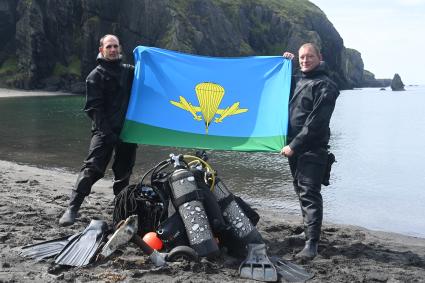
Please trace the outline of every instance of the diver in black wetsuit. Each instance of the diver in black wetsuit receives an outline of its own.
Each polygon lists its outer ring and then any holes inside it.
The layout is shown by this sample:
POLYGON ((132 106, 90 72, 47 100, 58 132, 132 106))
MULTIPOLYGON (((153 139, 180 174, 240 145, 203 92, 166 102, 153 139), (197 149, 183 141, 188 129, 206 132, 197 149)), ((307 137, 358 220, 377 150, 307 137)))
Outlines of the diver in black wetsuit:
MULTIPOLYGON (((337 86, 328 76, 326 67, 319 50, 313 43, 306 43, 299 48, 299 62, 302 75, 290 97, 289 106, 288 144, 282 148, 281 154, 287 157, 293 178, 294 189, 298 196, 301 208, 305 230, 306 243, 304 249, 295 256, 298 258, 312 259, 317 255, 323 216, 323 203, 320 191, 322 182, 326 173, 328 158, 327 152, 330 135, 329 124, 339 92, 337 86)), ((295 56, 286 51, 283 56, 290 59, 295 56)))
POLYGON ((128 185, 135 161, 137 145, 132 143, 125 143, 118 138, 123 126, 130 95, 134 72, 134 66, 121 63, 121 49, 117 35, 105 35, 100 40, 99 54, 97 58, 98 65, 88 76, 86 80, 86 104, 84 110, 92 121, 92 136, 88 154, 71 194, 69 206, 59 221, 60 226, 67 226, 73 224, 84 198, 90 194, 92 185, 103 177, 107 166, 111 159, 114 151, 114 159, 112 167, 114 175, 113 191, 115 196, 128 185))

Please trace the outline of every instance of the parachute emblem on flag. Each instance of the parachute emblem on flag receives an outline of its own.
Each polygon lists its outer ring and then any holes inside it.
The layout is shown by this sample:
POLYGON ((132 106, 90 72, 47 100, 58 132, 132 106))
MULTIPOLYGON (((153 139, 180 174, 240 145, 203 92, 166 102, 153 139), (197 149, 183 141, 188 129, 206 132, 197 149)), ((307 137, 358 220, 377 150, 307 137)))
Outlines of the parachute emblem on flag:
POLYGON ((214 118, 214 123, 221 123, 223 119, 229 116, 243 113, 249 110, 246 108, 239 108, 240 102, 236 102, 224 109, 219 109, 220 104, 224 96, 225 90, 221 85, 210 82, 204 82, 196 85, 195 90, 199 105, 200 106, 195 106, 186 100, 183 96, 179 96, 180 102, 170 100, 171 104, 191 113, 194 119, 199 121, 204 120, 206 129, 206 134, 208 134, 208 129, 214 118), (217 118, 216 115, 220 115, 217 118))

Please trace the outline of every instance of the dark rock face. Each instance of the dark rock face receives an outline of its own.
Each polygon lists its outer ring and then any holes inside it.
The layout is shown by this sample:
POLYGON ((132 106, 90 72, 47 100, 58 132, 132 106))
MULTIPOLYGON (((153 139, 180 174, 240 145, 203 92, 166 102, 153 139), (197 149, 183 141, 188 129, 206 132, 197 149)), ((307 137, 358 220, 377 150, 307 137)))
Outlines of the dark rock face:
POLYGON ((364 70, 363 73, 363 79, 361 83, 360 82, 360 87, 374 87, 378 88, 387 87, 391 85, 391 79, 376 79, 374 74, 366 70, 364 70))
MULTIPOLYGON (((10 86, 27 89, 48 87, 55 89, 64 88, 60 82, 52 85, 51 82, 57 81, 49 77, 60 77, 57 79, 68 82, 81 80, 80 74, 73 74, 60 69, 61 66, 67 66, 72 56, 78 56, 78 50, 75 50, 75 42, 79 36, 76 35, 74 27, 79 16, 74 14, 77 8, 73 0, 65 0, 61 1, 55 0, 35 0, 31 1, 13 1, 18 3, 15 6, 9 5, 10 9, 15 8, 11 13, 15 13, 15 21, 13 24, 14 33, 11 39, 15 47, 12 54, 9 53, 7 56, 16 58, 16 74, 6 74, 6 81, 8 81, 10 86), (56 75, 55 72, 61 72, 60 76, 56 75)), ((1 50, 2 55, 5 50, 1 50)))
MULTIPOLYGON (((16 1, 12 0, 0 0, 0 50, 5 50, 10 51, 14 49, 14 46, 9 46, 12 44, 8 44, 12 41, 15 34, 16 10, 16 1)), ((1 63, 5 58, 3 52, 0 52, 1 56, 0 61, 1 63)))
MULTIPOLYGON (((305 42, 314 42, 321 47, 324 58, 331 70, 331 75, 341 88, 359 87, 362 81, 363 64, 360 53, 354 50, 345 48, 341 37, 320 9, 308 1, 292 1, 238 0, 233 1, 203 0, 129 0, 123 1, 107 0, 0 0, 0 85, 27 89, 42 88, 51 90, 82 91, 81 83, 94 66, 101 36, 108 33, 117 34, 120 38, 127 63, 133 63, 132 51, 136 45, 153 46, 196 54, 214 56, 281 55, 283 51, 297 52, 299 46, 305 42)), ((295 59, 293 66, 298 66, 295 59)))
POLYGON ((342 51, 342 69, 344 74, 347 79, 347 84, 349 88, 357 87, 361 85, 363 81, 363 73, 364 67, 360 52, 353 49, 345 48, 342 51))
POLYGON ((394 91, 404 91, 404 85, 399 74, 396 73, 393 78, 393 79, 391 83, 391 89, 394 91))

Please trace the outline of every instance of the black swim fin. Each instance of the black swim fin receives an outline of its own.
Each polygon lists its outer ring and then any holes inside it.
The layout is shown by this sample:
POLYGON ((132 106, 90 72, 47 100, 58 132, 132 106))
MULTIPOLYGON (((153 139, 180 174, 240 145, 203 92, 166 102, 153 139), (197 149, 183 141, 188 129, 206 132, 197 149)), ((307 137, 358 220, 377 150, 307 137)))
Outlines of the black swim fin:
POLYGON ((55 259, 55 263, 59 265, 76 266, 83 266, 89 264, 103 240, 105 239, 106 233, 108 230, 108 226, 106 222, 101 220, 92 220, 90 224, 86 228, 79 236, 72 239, 62 250, 55 259))
POLYGON ((314 277, 314 274, 312 273, 307 272, 304 268, 299 265, 298 265, 287 260, 276 257, 270 257, 271 262, 273 263, 276 268, 277 273, 287 282, 304 282, 314 277))
POLYGON ((60 253, 63 248, 74 238, 79 236, 81 234, 79 233, 73 235, 60 238, 29 245, 22 247, 20 254, 21 256, 34 259, 38 261, 49 258, 55 256, 60 253))

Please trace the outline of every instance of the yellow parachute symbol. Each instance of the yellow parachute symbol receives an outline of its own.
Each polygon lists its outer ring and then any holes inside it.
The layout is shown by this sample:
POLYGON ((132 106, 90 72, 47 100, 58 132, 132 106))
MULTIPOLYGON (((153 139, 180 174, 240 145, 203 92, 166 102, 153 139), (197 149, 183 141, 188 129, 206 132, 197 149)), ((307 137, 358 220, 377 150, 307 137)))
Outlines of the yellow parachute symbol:
POLYGON ((215 123, 221 123, 223 119, 229 116, 238 114, 243 113, 249 110, 245 108, 239 108, 240 102, 234 102, 231 106, 224 109, 218 109, 224 95, 225 91, 221 85, 209 82, 204 82, 196 85, 195 89, 196 95, 200 106, 195 106, 188 102, 183 96, 179 96, 180 102, 170 101, 171 104, 189 112, 193 115, 194 119, 199 121, 204 120, 206 128, 206 134, 208 134, 208 129, 210 124, 213 119, 215 123), (202 116, 197 114, 201 111, 202 116), (220 115, 219 117, 215 117, 216 115, 220 115))

